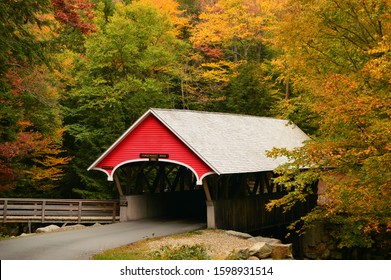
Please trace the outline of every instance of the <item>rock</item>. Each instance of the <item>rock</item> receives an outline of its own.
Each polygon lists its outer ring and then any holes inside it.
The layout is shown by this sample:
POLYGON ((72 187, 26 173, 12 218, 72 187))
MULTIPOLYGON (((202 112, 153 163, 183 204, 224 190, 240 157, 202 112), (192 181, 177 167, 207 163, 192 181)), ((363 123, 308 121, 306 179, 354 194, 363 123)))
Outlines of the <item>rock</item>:
POLYGON ((80 224, 77 224, 73 225, 62 227, 63 230, 76 230, 85 228, 87 226, 80 224))
POLYGON ((101 224, 100 223, 96 223, 92 225, 92 227, 101 226, 101 224))
POLYGON ((261 260, 257 257, 255 256, 251 256, 246 259, 248 260, 261 260))
POLYGON ((264 242, 270 244, 280 244, 282 243, 281 240, 273 238, 264 237, 260 236, 256 236, 256 237, 249 238, 248 240, 254 242, 254 243, 259 242, 264 242))
POLYGON ((250 248, 249 249, 249 253, 251 256, 255 256, 259 258, 259 259, 263 259, 267 258, 271 256, 273 250, 271 246, 265 242, 257 242, 250 248))
POLYGON ((231 230, 229 230, 225 232, 226 234, 238 237, 244 239, 248 239, 254 237, 249 234, 235 231, 231 230))
POLYGON ((245 260, 249 258, 250 256, 248 248, 244 249, 234 250, 228 255, 227 259, 232 260, 245 260))
POLYGON ((273 244, 271 245, 272 249, 271 257, 274 259, 283 259, 292 258, 292 244, 273 244))
POLYGON ((60 227, 56 225, 49 225, 49 226, 38 228, 37 229, 35 232, 38 233, 44 233, 56 231, 60 229, 60 227))

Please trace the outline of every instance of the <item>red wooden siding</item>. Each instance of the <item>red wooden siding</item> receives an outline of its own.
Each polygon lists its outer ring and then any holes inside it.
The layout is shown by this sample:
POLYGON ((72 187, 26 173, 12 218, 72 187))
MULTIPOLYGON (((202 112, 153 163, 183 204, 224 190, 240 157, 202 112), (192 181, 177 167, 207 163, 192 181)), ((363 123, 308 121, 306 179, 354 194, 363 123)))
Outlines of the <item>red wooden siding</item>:
POLYGON ((140 158, 140 154, 168 154, 168 159, 158 159, 161 161, 175 162, 191 168, 196 173, 198 184, 205 174, 213 172, 211 168, 189 148, 174 134, 151 113, 142 121, 123 139, 118 143, 116 147, 103 158, 100 162, 96 164, 95 168, 104 169, 108 174, 110 179, 112 179, 113 173, 117 167, 127 162, 136 161, 149 160, 144 158, 140 158), (112 166, 113 170, 107 169, 112 166))

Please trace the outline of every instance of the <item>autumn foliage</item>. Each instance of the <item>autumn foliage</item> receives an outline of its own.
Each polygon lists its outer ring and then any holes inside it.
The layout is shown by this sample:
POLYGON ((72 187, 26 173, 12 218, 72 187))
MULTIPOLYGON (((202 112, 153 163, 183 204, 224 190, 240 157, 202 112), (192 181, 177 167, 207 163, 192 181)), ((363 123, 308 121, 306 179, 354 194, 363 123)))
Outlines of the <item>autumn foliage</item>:
POLYGON ((21 131, 16 137, 14 141, 10 142, 0 143, 0 190, 4 190, 16 187, 16 182, 22 180, 27 180, 39 190, 49 190, 56 186, 56 182, 63 177, 63 167, 69 162, 70 158, 58 156, 63 152, 57 143, 51 139, 43 136, 42 133, 30 131, 21 131))
POLYGON ((116 190, 105 179, 85 170, 119 135, 150 107, 182 108, 279 117, 291 120, 312 137, 303 148, 292 151, 272 150, 270 156, 285 155, 291 162, 275 170, 282 176, 274 180, 284 185, 288 195, 271 203, 268 207, 289 207, 306 199, 311 192, 309 185, 318 180, 324 181, 328 188, 321 194, 319 207, 292 227, 298 230, 300 225, 310 226, 316 220, 336 225, 333 233, 340 247, 369 247, 376 243, 386 246, 391 229, 391 93, 391 0, 329 0, 317 1, 295 0, 167 0, 114 1, 110 0, 31 0, 17 1, 5 0, 0 2, 0 181, 1 195, 106 198, 117 197, 116 190))
MULTIPOLYGON (((288 116, 299 124, 304 120, 313 124, 316 130, 312 138, 303 149, 294 152, 282 151, 274 151, 272 155, 281 154, 289 156, 293 162, 278 170, 283 175, 279 181, 289 187, 296 183, 296 189, 282 200, 269 205, 289 205, 305 197, 309 190, 305 188, 305 183, 320 179, 326 183, 328 189, 320 196, 321 205, 303 220, 308 225, 315 220, 328 221, 338 226, 334 233, 341 247, 367 246, 371 247, 373 243, 391 232, 391 213, 389 209, 391 202, 391 145, 391 100, 390 59, 391 1, 322 1, 311 5, 304 1, 288 1, 290 7, 283 16, 275 37, 276 46, 280 46, 284 49, 283 58, 289 66, 296 89, 302 91, 299 96, 283 103, 288 116), (300 116, 297 111, 303 108, 312 119, 300 116), (309 168, 309 172, 299 172, 299 166, 309 168)), ((389 246, 386 239, 383 244, 389 246)))
POLYGON ((92 9, 94 7, 94 3, 92 3, 87 0, 51 0, 53 5, 55 18, 61 23, 76 29, 82 33, 87 34, 91 32, 95 32, 96 30, 92 21, 94 15, 92 9))

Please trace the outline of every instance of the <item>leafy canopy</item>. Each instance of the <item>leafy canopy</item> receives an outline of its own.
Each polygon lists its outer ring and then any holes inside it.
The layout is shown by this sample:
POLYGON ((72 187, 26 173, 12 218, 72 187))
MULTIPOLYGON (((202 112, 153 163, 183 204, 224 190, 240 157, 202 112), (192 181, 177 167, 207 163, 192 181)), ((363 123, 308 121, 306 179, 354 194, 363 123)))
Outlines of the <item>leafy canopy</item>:
POLYGON ((322 205, 303 220, 308 223, 313 220, 321 219, 330 221, 341 226, 337 234, 340 247, 369 246, 391 229, 391 214, 389 207, 391 200, 391 133, 390 128, 391 120, 391 64, 390 40, 391 24, 391 2, 366 0, 362 1, 327 1, 288 1, 288 7, 275 34, 275 46, 283 49, 283 58, 289 65, 295 87, 303 92, 301 96, 286 103, 288 117, 299 117, 298 110, 302 110, 315 118, 305 120, 313 123, 313 127, 317 127, 317 132, 304 148, 293 152, 273 150, 272 155, 284 154, 291 158, 292 163, 282 167, 278 170, 283 176, 277 180, 292 190, 285 198, 270 205, 289 205, 305 198, 309 191, 305 186, 309 182, 320 179, 326 182, 327 188, 321 197, 322 205), (309 167, 309 172, 301 173, 299 167, 309 167))

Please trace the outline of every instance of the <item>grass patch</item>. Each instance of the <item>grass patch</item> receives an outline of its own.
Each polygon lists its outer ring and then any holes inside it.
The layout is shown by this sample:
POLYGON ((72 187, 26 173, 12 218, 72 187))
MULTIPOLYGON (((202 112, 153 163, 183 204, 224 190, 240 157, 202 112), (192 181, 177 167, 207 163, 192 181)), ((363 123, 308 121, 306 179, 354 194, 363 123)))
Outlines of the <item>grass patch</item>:
MULTIPOLYGON (((184 245, 177 247, 163 246, 157 250, 151 251, 148 245, 148 242, 161 239, 165 237, 159 237, 157 238, 150 238, 127 245, 105 251, 93 256, 92 259, 97 260, 206 260, 211 258, 207 253, 207 249, 202 245, 184 245)), ((194 231, 170 236, 170 238, 177 239, 189 237, 204 234, 201 230, 194 231)))
POLYGON ((6 240, 11 238, 11 236, 4 234, 0 233, 0 240, 6 240))
POLYGON ((97 260, 146 260, 150 259, 147 248, 147 244, 148 240, 144 240, 142 241, 136 242, 136 243, 112 249, 106 251, 93 256, 92 259, 97 260))
POLYGON ((164 246, 158 250, 154 251, 149 254, 151 259, 158 260, 206 260, 211 258, 208 255, 205 247, 201 245, 181 245, 183 246, 176 247, 164 246))

